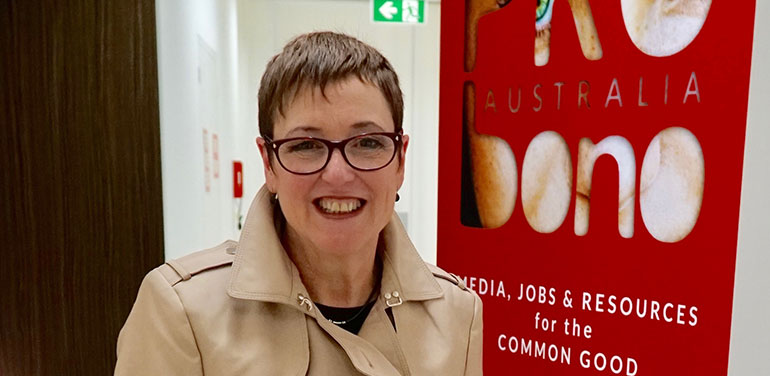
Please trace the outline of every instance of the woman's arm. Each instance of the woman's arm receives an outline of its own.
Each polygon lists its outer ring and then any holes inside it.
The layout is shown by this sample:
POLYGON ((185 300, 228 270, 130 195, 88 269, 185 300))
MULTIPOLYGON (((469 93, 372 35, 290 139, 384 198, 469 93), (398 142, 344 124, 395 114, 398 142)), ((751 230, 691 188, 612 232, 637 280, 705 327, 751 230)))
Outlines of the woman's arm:
POLYGON ((470 329, 469 340, 467 354, 466 365, 464 375, 469 376, 479 376, 483 374, 483 320, 483 311, 482 302, 478 295, 474 294, 474 313, 472 323, 470 329))
POLYGON ((200 355, 192 329, 183 305, 174 289, 158 268, 149 273, 143 281, 133 308, 118 338, 115 375, 203 375, 200 355))

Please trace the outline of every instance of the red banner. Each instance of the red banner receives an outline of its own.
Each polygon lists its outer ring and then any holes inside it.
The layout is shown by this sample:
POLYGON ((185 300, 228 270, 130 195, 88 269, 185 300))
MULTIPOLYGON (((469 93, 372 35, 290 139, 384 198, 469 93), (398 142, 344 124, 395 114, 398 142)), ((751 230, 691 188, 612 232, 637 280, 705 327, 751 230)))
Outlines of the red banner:
POLYGON ((687 0, 556 1, 540 0, 535 10, 531 1, 468 0, 442 2, 438 246, 438 264, 462 277, 484 299, 484 358, 486 374, 589 375, 726 375, 727 369, 755 1, 736 3, 687 0))

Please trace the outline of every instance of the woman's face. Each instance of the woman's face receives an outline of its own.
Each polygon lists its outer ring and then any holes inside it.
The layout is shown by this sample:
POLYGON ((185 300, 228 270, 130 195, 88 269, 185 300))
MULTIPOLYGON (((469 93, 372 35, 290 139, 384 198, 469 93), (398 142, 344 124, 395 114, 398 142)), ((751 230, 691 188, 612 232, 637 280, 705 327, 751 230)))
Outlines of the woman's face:
MULTIPOLYGON (((269 163, 265 144, 260 140, 259 145, 263 160, 268 188, 277 194, 291 234, 297 236, 299 241, 323 251, 333 253, 355 252, 365 246, 376 243, 378 235, 392 216, 396 194, 404 179, 404 159, 408 138, 404 135, 401 152, 386 167, 375 171, 359 171, 352 168, 344 159, 338 149, 334 151, 330 160, 324 169, 311 175, 296 175, 285 170, 273 156, 273 162, 269 163), (336 203, 343 212, 331 213, 330 210, 336 203)), ((324 96, 318 88, 302 90, 289 105, 284 107, 283 115, 276 115, 273 139, 279 140, 287 138, 311 136, 336 141, 365 133, 378 132, 394 132, 394 125, 388 103, 378 88, 353 77, 338 83, 327 85, 324 96)))

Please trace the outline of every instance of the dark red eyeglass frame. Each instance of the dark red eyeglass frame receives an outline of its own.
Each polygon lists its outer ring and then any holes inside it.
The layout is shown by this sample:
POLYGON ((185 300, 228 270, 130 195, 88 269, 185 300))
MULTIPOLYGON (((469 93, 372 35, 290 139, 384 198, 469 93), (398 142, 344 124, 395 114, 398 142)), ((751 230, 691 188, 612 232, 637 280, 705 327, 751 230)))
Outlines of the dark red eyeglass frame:
POLYGON ((396 154, 400 152, 401 145, 403 141, 403 131, 397 132, 375 132, 362 134, 338 141, 332 141, 321 138, 313 137, 296 137, 277 140, 273 140, 267 136, 262 136, 272 151, 282 168, 290 173, 298 175, 311 175, 323 170, 328 164, 335 149, 339 149, 343 158, 350 167, 359 171, 375 171, 384 168, 390 164, 394 158, 396 154), (386 136, 394 141, 394 150, 392 155, 388 161, 380 167, 368 169, 360 168, 355 166, 349 161, 344 149, 347 144, 351 141, 358 138, 373 135, 379 135, 386 136), (327 158, 323 165, 316 170, 309 172, 296 172, 289 169, 282 163, 278 151, 279 147, 288 142, 297 140, 313 140, 323 143, 328 148, 327 158))

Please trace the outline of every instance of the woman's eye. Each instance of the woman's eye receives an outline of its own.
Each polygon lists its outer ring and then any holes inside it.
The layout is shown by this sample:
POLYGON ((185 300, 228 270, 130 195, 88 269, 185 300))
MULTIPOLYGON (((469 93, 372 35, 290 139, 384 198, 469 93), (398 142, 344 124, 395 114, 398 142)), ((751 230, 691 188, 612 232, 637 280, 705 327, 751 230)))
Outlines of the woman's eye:
POLYGON ((318 149, 321 147, 318 142, 308 140, 302 141, 294 143, 287 145, 290 152, 294 152, 309 151, 318 149))
POLYGON ((366 149, 376 149, 381 148, 383 147, 383 143, 379 140, 377 138, 371 137, 363 137, 365 138, 360 138, 356 143, 356 147, 358 147, 366 149))

